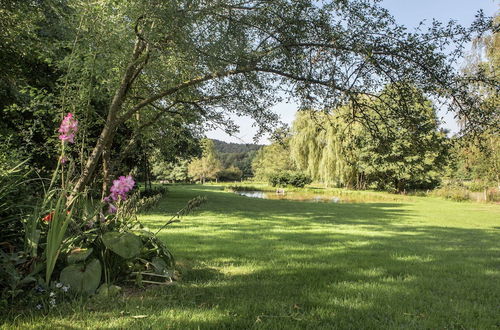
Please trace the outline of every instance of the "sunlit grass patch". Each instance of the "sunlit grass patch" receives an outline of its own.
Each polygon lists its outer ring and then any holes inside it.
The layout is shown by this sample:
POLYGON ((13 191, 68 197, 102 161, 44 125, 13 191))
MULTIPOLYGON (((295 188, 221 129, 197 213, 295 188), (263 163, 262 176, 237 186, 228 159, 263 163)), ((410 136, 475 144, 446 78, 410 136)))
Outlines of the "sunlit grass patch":
POLYGON ((327 204, 251 199, 235 195, 216 186, 194 186, 172 186, 168 195, 157 208, 141 216, 141 220, 150 228, 158 228, 190 199, 198 195, 206 195, 209 201, 198 210, 160 232, 160 236, 176 256, 180 280, 175 286, 134 291, 109 302, 92 299, 63 306, 47 317, 37 314, 9 319, 3 328, 50 327, 54 326, 136 328, 255 328, 289 329, 300 328, 494 328, 500 326, 497 304, 500 300, 499 245, 498 237, 500 225, 499 206, 452 202, 431 198, 415 197, 399 202, 327 204), (131 317, 144 315, 143 319, 131 317))

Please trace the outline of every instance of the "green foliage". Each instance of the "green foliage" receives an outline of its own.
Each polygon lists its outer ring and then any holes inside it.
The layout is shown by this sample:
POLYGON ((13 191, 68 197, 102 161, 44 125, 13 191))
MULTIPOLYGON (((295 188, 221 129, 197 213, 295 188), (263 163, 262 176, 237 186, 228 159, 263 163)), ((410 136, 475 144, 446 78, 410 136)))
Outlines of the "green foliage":
POLYGON ((207 139, 203 139, 201 142, 203 151, 201 158, 192 160, 188 166, 188 173, 190 177, 197 179, 203 184, 208 179, 217 179, 217 174, 222 168, 221 163, 216 153, 213 140, 207 139))
POLYGON ((25 286, 36 281, 34 277, 26 272, 25 268, 27 263, 30 261, 27 255, 22 252, 5 252, 0 248, 0 307, 9 301, 14 301, 18 296, 23 294, 25 286))
POLYGON ((292 138, 290 143, 292 156, 299 168, 305 171, 315 180, 337 186, 364 188, 371 186, 381 189, 400 192, 411 189, 430 189, 437 185, 447 159, 448 141, 444 132, 439 130, 435 111, 430 102, 414 87, 403 84, 394 84, 385 88, 380 95, 355 101, 370 104, 370 109, 361 114, 368 124, 364 124, 353 117, 353 107, 339 107, 333 115, 319 114, 309 111, 299 113, 293 127, 292 138), (401 93, 407 93, 405 100, 398 98, 401 93))
POLYGON ((0 243, 11 245, 12 248, 21 246, 24 233, 24 228, 22 219, 34 209, 30 204, 36 202, 29 185, 37 186, 34 182, 29 182, 29 170, 26 166, 26 161, 15 164, 11 164, 13 160, 3 159, 0 153, 0 230, 1 236, 0 243))
POLYGON ((272 174, 269 179, 269 183, 274 187, 284 187, 289 186, 301 188, 308 184, 312 182, 311 178, 305 174, 300 172, 286 171, 282 171, 277 173, 272 174))
MULTIPOLYGON (((479 103, 483 117, 493 117, 493 123, 466 115, 459 117, 460 122, 464 127, 472 122, 481 128, 480 133, 467 134, 467 132, 456 139, 453 151, 454 163, 448 177, 457 180, 472 180, 476 186, 474 190, 482 190, 494 186, 500 188, 500 95, 498 91, 498 84, 494 82, 500 76, 500 54, 498 50, 500 46, 500 34, 497 30, 492 33, 484 35, 474 41, 474 51, 467 59, 467 66, 462 70, 469 76, 479 73, 488 79, 490 83, 475 79, 470 85, 470 90, 480 97, 479 103)), ((500 15, 496 14, 494 21, 497 26, 500 22, 500 15)))
POLYGON ((92 254, 93 250, 92 248, 85 248, 83 249, 75 249, 71 251, 70 252, 67 257, 67 262, 68 264, 72 264, 85 261, 88 257, 92 254))
POLYGON ((101 282, 101 278, 102 268, 99 259, 93 259, 86 263, 76 264, 71 264, 63 269, 60 274, 60 282, 69 286, 73 290, 79 293, 93 294, 99 286, 101 282))
POLYGON ((228 185, 224 187, 225 190, 233 192, 244 191, 260 191, 261 189, 260 185, 259 187, 248 185, 244 184, 246 185, 228 185))
POLYGON ((235 143, 222 141, 215 139, 211 139, 214 143, 216 151, 220 154, 244 154, 249 153, 253 151, 256 151, 263 147, 263 145, 255 144, 239 143, 235 143))
POLYGON ((344 123, 339 116, 331 116, 324 113, 318 113, 303 110, 297 113, 297 117, 293 124, 292 137, 290 140, 290 155, 299 168, 304 171, 314 179, 327 185, 342 186, 354 186, 357 175, 356 169, 353 165, 356 161, 356 155, 352 157, 352 147, 348 147, 349 143, 353 141, 354 134, 343 135, 344 129, 344 123))
POLYGON ((49 223, 49 227, 47 235, 47 243, 44 251, 44 255, 46 259, 46 264, 45 283, 49 286, 52 274, 62 248, 63 242, 65 238, 67 229, 72 219, 72 207, 68 210, 67 206, 68 198, 67 200, 68 192, 64 190, 59 192, 55 206, 49 208, 49 212, 48 216, 50 217, 49 223))
POLYGON ((241 180, 243 176, 243 172, 238 167, 234 166, 230 166, 229 168, 226 168, 218 172, 217 175, 219 181, 237 181, 241 180))
POLYGON ((437 119, 435 110, 430 101, 424 97, 423 93, 411 85, 398 84, 387 86, 374 104, 374 111, 371 115, 378 128, 378 134, 370 134, 360 143, 362 150, 360 158, 362 170, 367 177, 367 181, 374 184, 380 188, 391 189, 399 192, 411 189, 431 189, 438 185, 443 169, 447 162, 449 143, 444 132, 439 130, 439 123, 437 119), (411 101, 404 101, 397 95, 401 93, 407 93, 406 99, 411 101))
POLYGON ((74 30, 66 25, 61 15, 66 14, 67 7, 63 1, 55 0, 50 2, 44 1, 4 1, 0 7, 0 71, 0 116, 2 120, 0 124, 0 145, 9 148, 11 153, 21 153, 23 159, 29 158, 29 165, 39 170, 49 170, 54 168, 54 161, 57 154, 57 145, 54 135, 54 120, 61 111, 56 105, 54 94, 57 88, 57 82, 63 72, 57 69, 56 62, 66 55, 67 49, 59 48, 70 36, 74 30))
POLYGON ((137 267, 139 271, 147 270, 151 270, 157 274, 172 276, 174 271, 175 263, 174 257, 165 243, 155 234, 146 230, 137 230, 133 232, 141 238, 143 246, 140 257, 140 263, 141 267, 137 267))
POLYGON ((472 139, 464 137, 460 140, 456 141, 456 145, 453 150, 454 162, 453 170, 450 174, 451 178, 463 180, 472 180, 483 189, 488 187, 495 186, 500 187, 500 136, 491 130, 487 130, 480 135, 472 139))
POLYGON ((469 192, 465 186, 455 183, 449 183, 443 185, 443 186, 433 190, 431 193, 432 196, 440 197, 452 200, 457 202, 470 200, 470 196, 469 192))
POLYGON ((166 162, 155 158, 152 162, 152 173, 157 180, 167 180, 173 182, 187 182, 189 178, 188 171, 189 160, 182 160, 174 162, 166 162))
MULTIPOLYGON (((215 144, 215 148, 218 154, 221 161, 222 165, 226 170, 232 167, 237 167, 242 173, 243 177, 253 177, 252 162, 258 150, 263 147, 263 145, 253 144, 247 144, 229 143, 222 141, 217 140, 213 140, 215 144)), ((228 179, 231 180, 237 180, 235 179, 228 179)))
POLYGON ((479 202, 491 202, 496 203, 500 201, 500 191, 496 188, 491 188, 482 181, 461 181, 452 180, 443 184, 439 187, 431 191, 429 195, 457 201, 467 201, 469 200, 479 202))
POLYGON ((252 166, 252 162, 256 155, 257 151, 253 150, 252 151, 237 153, 218 153, 219 157, 221 160, 222 166, 226 169, 234 167, 238 168, 242 172, 242 176, 247 177, 252 177, 253 175, 252 166))
POLYGON ((137 236, 131 233, 127 232, 106 232, 101 236, 102 241, 106 247, 121 257, 125 259, 130 259, 137 256, 140 252, 142 248, 142 244, 141 239, 137 236))
POLYGON ((281 171, 291 171, 296 170, 296 167, 292 160, 289 156, 290 152, 287 140, 279 142, 275 142, 270 145, 265 146, 258 151, 252 163, 252 168, 256 179, 259 180, 268 181, 271 176, 281 171))
MULTIPOLYGON (((298 97, 306 108, 337 108, 349 100, 377 93, 380 87, 392 81, 411 81, 433 96, 453 97, 452 109, 464 109, 463 104, 475 105, 475 98, 467 93, 467 84, 461 84, 450 62, 461 54, 461 46, 475 35, 492 28, 491 22, 480 14, 471 29, 464 29, 453 23, 447 25, 433 24, 427 32, 410 32, 396 22, 378 3, 361 0, 315 2, 310 0, 298 1, 275 0, 255 3, 243 8, 239 1, 227 0, 213 4, 206 2, 123 1, 103 0, 98 4, 73 0, 44 1, 15 1, 1 10, 1 68, 6 84, 0 87, 1 107, 3 126, 0 143, 12 136, 10 149, 23 149, 28 154, 38 154, 35 166, 52 168, 55 151, 54 119, 63 112, 74 111, 81 121, 81 132, 74 151, 75 164, 81 174, 73 188, 80 192, 103 181, 105 186, 114 173, 127 173, 135 167, 143 167, 141 174, 148 176, 147 158, 153 149, 158 149, 166 162, 193 155, 205 125, 222 126, 228 133, 237 130, 227 114, 246 115, 254 119, 262 131, 270 128, 277 118, 271 106, 286 96, 298 97), (442 50, 454 42, 458 45, 449 58, 442 50), (355 77, 345 72, 357 72, 355 77)), ((353 102, 358 114, 370 109, 368 104, 353 102)))

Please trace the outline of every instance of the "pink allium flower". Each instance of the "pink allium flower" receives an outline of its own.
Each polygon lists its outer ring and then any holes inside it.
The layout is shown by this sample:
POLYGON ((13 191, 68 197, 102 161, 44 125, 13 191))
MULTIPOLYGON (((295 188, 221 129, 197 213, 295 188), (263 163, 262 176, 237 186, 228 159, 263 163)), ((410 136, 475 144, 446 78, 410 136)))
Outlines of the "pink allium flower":
POLYGON ((58 131, 60 133, 61 133, 58 138, 64 142, 68 141, 66 142, 74 143, 75 132, 76 133, 78 129, 78 121, 74 118, 72 113, 68 113, 61 123, 60 127, 58 131))

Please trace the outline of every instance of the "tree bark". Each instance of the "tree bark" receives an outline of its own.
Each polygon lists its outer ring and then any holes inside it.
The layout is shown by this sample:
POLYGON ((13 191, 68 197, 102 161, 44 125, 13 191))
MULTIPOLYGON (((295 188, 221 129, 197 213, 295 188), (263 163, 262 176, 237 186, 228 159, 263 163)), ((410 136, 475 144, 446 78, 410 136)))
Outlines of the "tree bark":
POLYGON ((75 184, 73 191, 73 196, 78 193, 83 191, 88 184, 106 147, 111 144, 117 125, 118 114, 121 109, 131 85, 137 77, 137 72, 138 66, 141 68, 139 59, 146 46, 144 42, 138 39, 135 44, 130 64, 127 67, 123 76, 120 84, 113 98, 109 108, 108 113, 104 127, 94 148, 86 163, 81 175, 75 184))
POLYGON ((106 195, 109 189, 111 178, 111 173, 110 154, 111 150, 110 145, 104 147, 102 157, 102 172, 103 176, 102 189, 102 197, 104 198, 106 195))

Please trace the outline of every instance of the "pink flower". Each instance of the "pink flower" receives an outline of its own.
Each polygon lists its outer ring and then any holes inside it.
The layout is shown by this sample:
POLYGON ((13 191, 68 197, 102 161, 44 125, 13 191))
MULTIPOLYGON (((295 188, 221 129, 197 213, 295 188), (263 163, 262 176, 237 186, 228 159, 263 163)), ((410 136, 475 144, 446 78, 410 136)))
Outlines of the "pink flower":
POLYGON ((62 158, 61 156, 60 162, 61 164, 65 164, 68 160, 68 158, 64 156, 62 158))
POLYGON ((113 181, 113 185, 110 189, 110 195, 103 198, 103 202, 109 203, 108 213, 113 214, 117 212, 117 207, 110 202, 112 201, 116 201, 120 199, 125 200, 127 196, 126 195, 129 191, 133 189, 135 182, 131 176, 120 176, 118 179, 113 181))
POLYGON ((131 176, 120 176, 118 180, 113 180, 113 185, 110 189, 111 193, 109 197, 115 201, 120 197, 124 200, 126 199, 126 193, 127 193, 134 187, 135 183, 135 182, 131 176))
POLYGON ((117 212, 117 210, 116 206, 112 205, 114 204, 109 204, 109 206, 108 213, 113 214, 117 212))
POLYGON ((61 123, 60 127, 58 131, 60 133, 59 138, 59 139, 63 141, 63 143, 67 141, 71 143, 74 143, 75 132, 76 133, 78 129, 78 121, 74 118, 72 113, 68 113, 61 123))

